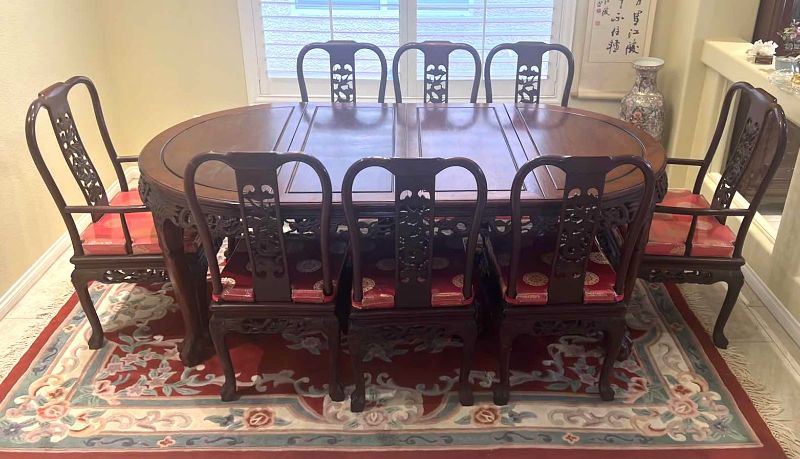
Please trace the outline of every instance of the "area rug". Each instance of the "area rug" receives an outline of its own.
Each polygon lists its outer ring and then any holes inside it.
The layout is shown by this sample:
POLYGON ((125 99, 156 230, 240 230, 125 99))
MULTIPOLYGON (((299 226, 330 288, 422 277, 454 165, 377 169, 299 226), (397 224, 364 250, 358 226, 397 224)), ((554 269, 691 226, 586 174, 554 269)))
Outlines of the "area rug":
MULTIPOLYGON (((597 393, 598 370, 603 357, 599 336, 563 336, 545 340, 526 338, 516 341, 512 361, 512 403, 501 408, 492 404, 490 387, 496 379, 492 340, 482 339, 471 380, 477 396, 474 407, 459 406, 457 388, 460 348, 457 340, 435 336, 394 339, 370 348, 364 370, 368 372, 368 407, 362 414, 350 413, 348 400, 334 403, 326 395, 327 341, 312 331, 230 339, 242 399, 226 404, 217 398, 223 375, 216 357, 190 369, 179 361, 180 316, 168 284, 151 286, 93 284, 91 291, 102 317, 108 343, 99 351, 90 351, 85 343, 90 329, 74 297, 67 302, 0 387, 0 457, 141 457, 394 458, 594 458, 769 459, 785 457, 777 442, 675 287, 643 283, 637 288, 628 319, 634 349, 628 358, 615 363, 615 402, 601 402, 597 393)), ((340 365, 346 384, 350 384, 348 356, 344 354, 340 365)))

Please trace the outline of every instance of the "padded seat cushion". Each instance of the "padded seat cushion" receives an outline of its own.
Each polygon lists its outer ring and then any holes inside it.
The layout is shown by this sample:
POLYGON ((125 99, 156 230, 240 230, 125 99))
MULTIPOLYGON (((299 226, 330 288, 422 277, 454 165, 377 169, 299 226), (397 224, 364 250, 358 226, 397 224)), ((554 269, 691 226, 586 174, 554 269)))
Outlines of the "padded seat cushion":
MULTIPOLYGON (((517 290, 516 298, 509 297, 507 293, 511 256, 511 236, 498 236, 487 240, 489 261, 500 281, 503 294, 506 302, 513 305, 546 305, 548 301, 548 286, 553 260, 553 251, 556 245, 553 238, 530 238, 524 237, 516 286, 517 290)), ((595 244, 592 250, 585 277, 583 292, 583 303, 613 303, 622 301, 623 296, 617 294, 614 288, 616 273, 606 257, 595 244)))
MULTIPOLYGON (((286 251, 288 262, 292 301, 298 303, 313 303, 317 304, 332 302, 336 294, 337 282, 342 271, 347 252, 347 241, 340 239, 333 239, 330 244, 329 267, 334 289, 329 296, 324 295, 323 288, 321 254, 319 240, 285 237, 286 251)), ((214 301, 255 302, 252 275, 248 268, 250 256, 242 244, 224 265, 221 271, 223 290, 219 297, 213 297, 214 301)))
MULTIPOLYGON (((437 237, 434 241, 431 276, 431 306, 436 307, 454 307, 467 305, 472 302, 472 298, 464 298, 463 293, 464 272, 466 261, 465 241, 457 237, 437 237)), ((395 304, 395 278, 394 239, 383 241, 366 240, 361 243, 363 300, 359 302, 353 301, 353 307, 360 309, 378 309, 393 308, 395 304)))
MULTIPOLYGON (((82 246, 86 255, 126 255, 125 240, 119 213, 106 213, 96 222, 91 223, 81 235, 82 246)), ((150 212, 125 213, 125 218, 131 237, 133 254, 160 254, 161 251, 152 215, 150 212)), ((137 190, 119 193, 108 203, 112 206, 142 205, 142 201, 137 190)))
MULTIPOLYGON (((664 255, 683 256, 686 252, 686 240, 690 228, 692 217, 688 215, 679 215, 656 213, 653 217, 646 253, 653 255, 664 255)), ((691 256, 720 257, 730 258, 733 253, 736 236, 731 229, 721 223, 714 216, 702 216, 697 219, 696 228, 692 243, 691 256)), ((687 190, 669 190, 661 204, 665 206, 704 209, 710 208, 709 204, 703 196, 694 194, 687 190)))

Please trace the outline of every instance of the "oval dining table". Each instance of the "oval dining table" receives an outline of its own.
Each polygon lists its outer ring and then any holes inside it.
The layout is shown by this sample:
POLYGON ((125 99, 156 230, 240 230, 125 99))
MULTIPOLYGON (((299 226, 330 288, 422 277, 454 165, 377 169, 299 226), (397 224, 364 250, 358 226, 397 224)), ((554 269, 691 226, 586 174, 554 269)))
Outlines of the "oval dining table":
MULTIPOLYGON (((477 162, 486 176, 489 193, 485 212, 487 231, 505 231, 509 220, 497 217, 510 215, 510 187, 517 169, 526 162, 541 155, 574 156, 641 156, 649 161, 657 179, 656 199, 660 200, 667 191, 665 150, 652 136, 630 124, 605 115, 572 108, 539 104, 488 103, 468 104, 429 104, 413 103, 381 104, 360 102, 356 104, 324 103, 273 103, 231 109, 186 120, 160 133, 145 146, 138 161, 141 173, 139 188, 144 203, 152 210, 168 273, 184 320, 184 340, 181 349, 182 362, 190 366, 200 363, 211 349, 207 330, 208 316, 205 261, 201 254, 184 251, 184 232, 194 230, 183 189, 183 173, 190 159, 205 152, 297 151, 317 157, 326 167, 333 185, 333 222, 344 220, 339 194, 346 169, 358 159, 371 156, 396 157, 467 157, 477 162)), ((204 164, 197 174, 197 194, 215 238, 237 235, 239 211, 233 172, 219 162, 204 164)), ((279 173, 281 213, 295 232, 313 230, 321 195, 318 179, 306 165, 285 165, 279 173)), ((603 224, 608 227, 624 225, 640 201, 643 185, 641 174, 627 167, 609 173, 604 192, 603 224)), ((361 217, 374 217, 374 226, 394 213, 393 178, 386 170, 366 170, 355 186, 355 202, 361 217)), ((527 179, 522 195, 524 208, 530 208, 534 215, 557 215, 563 195, 564 175, 556 168, 539 168, 527 179)), ((474 206, 474 183, 464 171, 448 170, 437 176, 436 191, 437 216, 468 217, 474 206)))

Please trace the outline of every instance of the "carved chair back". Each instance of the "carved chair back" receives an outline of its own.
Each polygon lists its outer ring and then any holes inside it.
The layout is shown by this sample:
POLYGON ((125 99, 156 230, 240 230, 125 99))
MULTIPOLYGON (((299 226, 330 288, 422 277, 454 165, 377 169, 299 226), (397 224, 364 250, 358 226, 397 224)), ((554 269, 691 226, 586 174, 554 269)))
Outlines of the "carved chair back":
POLYGON ((474 47, 464 43, 455 43, 448 41, 425 41, 423 42, 412 42, 400 46, 394 57, 392 67, 392 73, 396 103, 402 103, 402 93, 400 85, 399 66, 400 60, 407 51, 418 50, 422 52, 424 57, 424 64, 423 69, 424 81, 423 103, 447 103, 449 96, 449 78, 450 54, 455 51, 460 50, 466 51, 472 56, 475 68, 470 98, 470 103, 476 103, 480 83, 481 59, 474 47))
POLYGON ((209 264, 213 293, 218 297, 222 292, 223 286, 208 220, 201 207, 196 192, 195 174, 201 165, 209 161, 219 161, 234 170, 236 188, 238 195, 242 236, 249 258, 248 268, 252 274, 254 302, 292 302, 291 281, 289 273, 278 182, 278 170, 284 163, 299 162, 308 165, 317 175, 321 183, 320 224, 319 239, 321 258, 324 295, 330 295, 333 289, 329 256, 330 218, 332 191, 330 179, 326 169, 318 159, 301 153, 249 152, 231 152, 223 154, 210 152, 194 157, 187 166, 184 176, 184 190, 209 264))
POLYGON ((522 41, 514 43, 505 43, 495 46, 487 55, 485 64, 484 77, 486 92, 486 101, 490 103, 493 101, 493 92, 491 76, 491 68, 494 57, 499 51, 510 50, 517 54, 515 84, 515 103, 539 103, 542 77, 543 56, 548 52, 553 51, 562 53, 566 57, 568 68, 568 72, 561 102, 561 107, 567 107, 574 73, 574 58, 572 52, 564 45, 539 42, 522 41))
MULTIPOLYGON (((79 133, 68 98, 71 90, 78 85, 84 85, 88 91, 99 131, 114 169, 122 191, 129 191, 121 162, 131 158, 119 158, 109 135, 96 87, 90 79, 84 76, 75 76, 63 82, 56 83, 40 92, 36 100, 31 103, 26 116, 25 129, 27 144, 33 160, 66 225, 76 255, 81 256, 83 252, 80 236, 71 214, 76 213, 90 213, 94 222, 98 221, 108 209, 109 199, 107 191, 79 133), (44 159, 39 146, 36 128, 37 119, 41 109, 45 109, 48 113, 52 128, 61 152, 88 206, 94 209, 85 209, 78 206, 68 206, 57 184, 44 159)), ((126 246, 130 249, 131 242, 125 219, 121 217, 123 231, 127 241, 126 246)), ((131 205, 124 212, 135 211, 131 205)))
POLYGON ((297 75, 302 101, 308 103, 308 93, 303 68, 303 64, 307 53, 312 50, 321 49, 328 53, 330 65, 330 80, 331 102, 351 103, 356 101, 356 79, 355 54, 361 50, 369 50, 375 53, 380 61, 381 71, 380 84, 378 92, 378 103, 384 103, 387 78, 387 62, 383 51, 373 44, 356 42, 351 40, 332 40, 325 42, 316 42, 305 45, 297 56, 297 75))
POLYGON ((393 222, 395 254, 395 308, 415 308, 431 306, 432 262, 435 236, 437 232, 435 199, 436 176, 445 169, 459 167, 467 170, 475 178, 477 194, 474 209, 468 231, 462 293, 465 299, 473 296, 472 286, 474 257, 483 211, 487 198, 487 185, 485 176, 480 168, 474 161, 464 158, 364 158, 354 163, 345 174, 342 187, 342 201, 347 221, 353 256, 353 300, 360 302, 363 298, 362 286, 361 233, 358 214, 353 202, 353 186, 356 176, 363 170, 370 167, 381 167, 394 175, 395 203, 393 222))
MULTIPOLYGON (((620 167, 632 167, 638 169, 644 176, 642 195, 628 228, 621 252, 615 264, 616 276, 615 291, 620 295, 626 294, 626 284, 636 280, 627 274, 632 268, 636 272, 637 266, 632 266, 636 248, 646 222, 652 214, 655 178, 649 163, 644 158, 632 156, 608 157, 563 157, 543 156, 528 162, 519 169, 513 181, 511 191, 512 219, 512 247, 509 278, 508 295, 515 299, 517 292, 516 280, 519 273, 519 262, 522 249, 522 225, 523 213, 521 199, 521 190, 528 175, 539 167, 549 166, 561 169, 566 176, 548 285, 548 304, 583 304, 583 289, 587 265, 601 225, 605 183, 608 173, 620 167)), ((530 215, 531 219, 535 219, 537 215, 530 215)))
MULTIPOLYGON (((757 177, 760 182, 743 216, 743 221, 738 232, 734 252, 734 258, 741 256, 744 242, 750 225, 765 193, 783 158, 787 141, 787 125, 785 115, 776 98, 761 88, 755 88, 747 82, 738 82, 731 85, 725 96, 715 132, 696 179, 692 193, 700 194, 703 182, 718 148, 723 134, 734 97, 739 94, 739 108, 742 115, 735 124, 725 164, 719 182, 711 200, 711 210, 730 209, 733 198, 747 176, 757 177)), ((693 217, 693 221, 690 228, 689 241, 693 238, 697 217, 693 217)), ((726 216, 716 216, 720 222, 725 223, 726 216)))

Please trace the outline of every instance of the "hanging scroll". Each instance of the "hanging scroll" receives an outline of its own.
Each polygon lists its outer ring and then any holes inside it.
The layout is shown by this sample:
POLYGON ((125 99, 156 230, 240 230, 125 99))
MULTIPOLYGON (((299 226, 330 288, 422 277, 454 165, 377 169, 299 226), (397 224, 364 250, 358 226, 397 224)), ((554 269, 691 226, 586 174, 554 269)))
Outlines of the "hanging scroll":
POLYGON ((586 97, 615 98, 621 97, 633 84, 633 73, 630 68, 630 62, 640 57, 649 56, 651 38, 657 0, 589 0, 584 49, 578 81, 578 95, 586 97))

